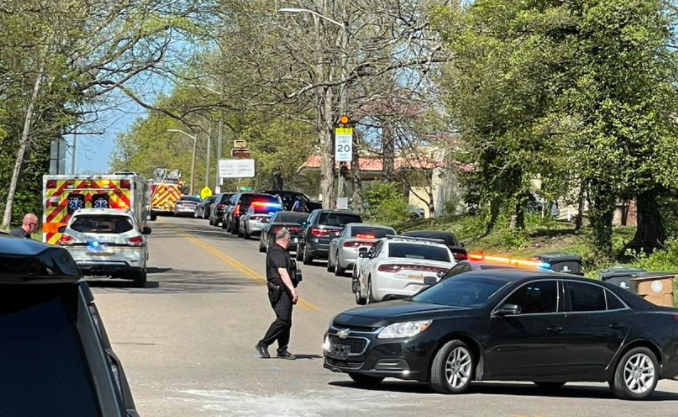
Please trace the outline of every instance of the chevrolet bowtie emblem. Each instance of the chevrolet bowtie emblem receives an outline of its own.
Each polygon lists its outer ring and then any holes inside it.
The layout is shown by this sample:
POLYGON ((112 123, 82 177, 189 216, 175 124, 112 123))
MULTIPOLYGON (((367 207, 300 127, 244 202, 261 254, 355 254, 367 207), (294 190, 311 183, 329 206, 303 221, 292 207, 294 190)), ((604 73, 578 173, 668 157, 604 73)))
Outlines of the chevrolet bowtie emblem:
POLYGON ((350 329, 342 329, 337 332, 337 336, 342 339, 346 339, 349 335, 350 333, 350 329))

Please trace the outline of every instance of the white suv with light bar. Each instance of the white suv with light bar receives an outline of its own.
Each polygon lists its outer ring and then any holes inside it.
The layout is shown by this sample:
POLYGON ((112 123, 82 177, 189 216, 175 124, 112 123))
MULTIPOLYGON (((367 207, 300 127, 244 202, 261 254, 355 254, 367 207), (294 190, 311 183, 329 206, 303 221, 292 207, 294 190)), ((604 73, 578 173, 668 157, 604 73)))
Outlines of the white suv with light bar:
POLYGON ((148 250, 146 235, 151 234, 151 229, 146 227, 141 228, 130 210, 101 209, 81 209, 74 213, 67 226, 61 228, 62 235, 58 244, 63 246, 71 253, 83 275, 96 276, 107 276, 113 278, 131 279, 138 288, 146 285, 148 250))
POLYGON ((380 241, 368 251, 362 249, 352 285, 356 301, 360 305, 371 302, 403 298, 414 295, 427 286, 424 281, 425 276, 435 275, 440 272, 449 270, 456 262, 452 253, 443 241, 432 239, 416 238, 390 235, 380 241))

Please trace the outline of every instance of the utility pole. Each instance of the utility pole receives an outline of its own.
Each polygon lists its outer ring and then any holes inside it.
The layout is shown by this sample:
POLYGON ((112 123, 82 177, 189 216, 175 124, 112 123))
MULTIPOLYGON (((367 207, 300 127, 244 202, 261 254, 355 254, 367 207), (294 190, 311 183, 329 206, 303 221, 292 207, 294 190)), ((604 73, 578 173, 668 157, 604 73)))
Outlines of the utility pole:
POLYGON ((71 157, 71 175, 75 175, 76 163, 77 140, 77 126, 75 126, 73 132, 72 154, 71 157))
POLYGON ((190 189, 189 194, 194 195, 195 172, 196 159, 197 147, 197 135, 192 138, 194 139, 193 144, 192 162, 191 167, 191 174, 190 189))
POLYGON ((223 149, 224 121, 223 100, 224 87, 222 82, 220 93, 220 116, 219 127, 217 148, 216 163, 216 171, 215 186, 215 190, 220 186, 219 181, 220 177, 219 168, 219 161, 222 157, 223 149))
POLYGON ((212 120, 213 119, 209 118, 209 122, 207 142, 207 146, 206 167, 205 181, 205 186, 209 187, 210 168, 211 158, 211 148, 212 126, 212 120))

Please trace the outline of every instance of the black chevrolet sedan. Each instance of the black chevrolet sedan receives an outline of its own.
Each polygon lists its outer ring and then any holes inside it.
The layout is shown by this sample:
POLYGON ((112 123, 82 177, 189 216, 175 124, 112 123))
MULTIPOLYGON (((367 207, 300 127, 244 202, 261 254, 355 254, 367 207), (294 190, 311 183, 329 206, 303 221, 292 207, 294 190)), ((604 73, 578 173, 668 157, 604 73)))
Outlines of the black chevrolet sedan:
POLYGON ((387 377, 428 382, 435 391, 442 393, 464 393, 474 380, 532 381, 540 387, 557 388, 571 381, 608 382, 614 393, 623 399, 640 400, 651 395, 660 379, 674 378, 678 373, 678 310, 653 305, 627 290, 600 282, 563 274, 515 269, 469 272, 441 281, 409 299, 380 303, 349 310, 338 315, 332 320, 323 345, 325 369, 346 373, 359 384, 377 384, 387 377))

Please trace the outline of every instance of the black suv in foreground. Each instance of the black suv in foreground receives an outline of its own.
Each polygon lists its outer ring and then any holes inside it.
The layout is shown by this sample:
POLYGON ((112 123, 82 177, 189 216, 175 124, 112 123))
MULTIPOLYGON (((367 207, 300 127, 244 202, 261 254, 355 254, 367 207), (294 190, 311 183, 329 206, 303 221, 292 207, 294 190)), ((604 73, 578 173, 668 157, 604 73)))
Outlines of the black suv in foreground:
POLYGON ((428 382, 435 392, 457 394, 465 392, 473 381, 531 381, 541 388, 556 389, 571 381, 607 382, 615 395, 623 399, 641 400, 651 396, 659 380, 678 376, 678 309, 654 305, 629 291, 616 286, 571 275, 533 270, 501 270, 497 269, 463 273, 440 282, 405 300, 378 303, 346 311, 333 318, 324 341, 325 369, 346 373, 360 384, 377 384, 387 377, 428 382))
POLYGON ((323 209, 319 209, 313 211, 303 226, 299 239, 296 255, 296 259, 309 266, 317 258, 328 259, 330 242, 337 237, 346 225, 350 223, 363 223, 362 217, 359 214, 347 211, 323 209))
POLYGON ((66 249, 29 240, 0 236, 0 371, 0 416, 138 417, 130 389, 119 359, 113 351, 88 285, 81 278, 81 274, 72 257, 66 249))

